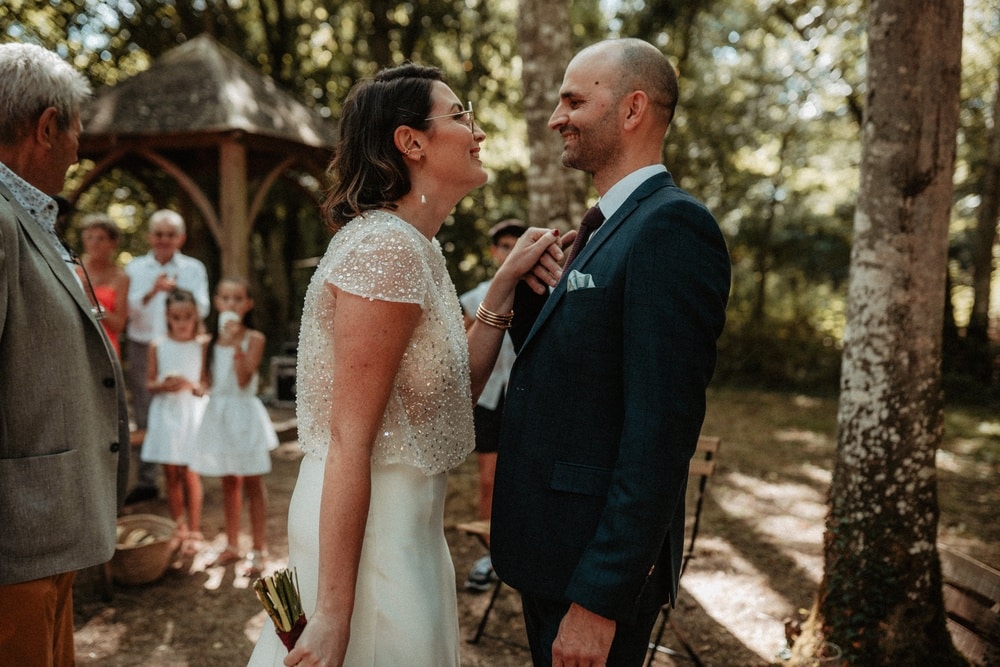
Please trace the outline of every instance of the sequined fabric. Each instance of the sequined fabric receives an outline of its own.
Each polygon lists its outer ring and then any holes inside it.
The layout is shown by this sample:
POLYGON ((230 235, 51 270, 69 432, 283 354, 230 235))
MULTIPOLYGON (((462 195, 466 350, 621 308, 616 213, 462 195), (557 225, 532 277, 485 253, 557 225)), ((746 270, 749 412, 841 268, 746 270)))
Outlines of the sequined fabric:
POLYGON ((334 317, 337 299, 327 285, 370 299, 419 304, 423 311, 397 374, 373 453, 374 464, 403 463, 415 466, 430 476, 458 466, 472 449, 474 442, 467 344, 461 308, 437 239, 429 240, 409 224, 391 213, 373 211, 351 221, 336 233, 312 278, 306 295, 298 349, 297 374, 297 411, 300 447, 307 453, 323 459, 328 448, 330 416, 336 408, 332 403, 334 317))

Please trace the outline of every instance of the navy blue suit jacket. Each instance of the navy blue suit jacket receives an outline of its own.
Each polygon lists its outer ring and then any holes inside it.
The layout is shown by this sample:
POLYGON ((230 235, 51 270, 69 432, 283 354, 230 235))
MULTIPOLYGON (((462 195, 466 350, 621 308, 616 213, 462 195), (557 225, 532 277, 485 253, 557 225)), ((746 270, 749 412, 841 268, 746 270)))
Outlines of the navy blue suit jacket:
POLYGON ((566 276, 551 292, 520 349, 508 384, 492 511, 491 552, 494 568, 504 581, 523 592, 556 600, 570 600, 605 617, 624 621, 676 597, 684 531, 684 500, 689 467, 705 414, 705 390, 716 365, 716 342, 723 328, 730 283, 730 261, 721 231, 706 207, 675 185, 668 173, 646 180, 581 251, 570 269, 591 276, 593 287, 568 291, 566 276))

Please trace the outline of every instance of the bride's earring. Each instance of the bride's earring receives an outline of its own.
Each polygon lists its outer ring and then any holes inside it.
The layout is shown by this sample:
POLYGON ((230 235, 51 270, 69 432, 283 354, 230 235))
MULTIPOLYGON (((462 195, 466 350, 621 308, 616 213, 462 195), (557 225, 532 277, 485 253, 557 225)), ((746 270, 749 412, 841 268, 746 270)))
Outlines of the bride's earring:
POLYGON ((427 203, 426 196, 423 194, 420 195, 420 200, 421 204, 425 204, 427 203))

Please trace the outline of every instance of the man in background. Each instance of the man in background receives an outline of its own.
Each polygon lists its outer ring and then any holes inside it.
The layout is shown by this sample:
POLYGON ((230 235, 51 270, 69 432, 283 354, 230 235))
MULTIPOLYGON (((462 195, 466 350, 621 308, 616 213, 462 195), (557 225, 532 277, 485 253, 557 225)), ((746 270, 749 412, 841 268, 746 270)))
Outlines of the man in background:
MULTIPOLYGON (((151 214, 148 224, 149 253, 134 259, 126 265, 125 270, 129 277, 128 304, 129 315, 126 327, 126 341, 127 379, 132 401, 132 418, 138 430, 145 432, 151 396, 146 388, 148 349, 153 341, 166 335, 166 296, 176 288, 186 289, 194 294, 201 319, 208 316, 210 305, 207 271, 201 262, 180 252, 186 238, 185 224, 181 215, 172 210, 162 209, 151 214)), ((137 485, 128 495, 125 502, 129 504, 158 498, 157 479, 160 465, 139 461, 137 468, 137 485)))
POLYGON ((0 43, 0 527, 0 661, 3 665, 68 667, 74 664, 72 589, 76 570, 109 561, 115 550, 117 505, 128 475, 128 422, 123 378, 116 356, 73 269, 72 258, 55 234, 57 204, 48 194, 62 190, 67 168, 77 161, 81 106, 91 92, 86 78, 53 53, 31 44, 0 43))

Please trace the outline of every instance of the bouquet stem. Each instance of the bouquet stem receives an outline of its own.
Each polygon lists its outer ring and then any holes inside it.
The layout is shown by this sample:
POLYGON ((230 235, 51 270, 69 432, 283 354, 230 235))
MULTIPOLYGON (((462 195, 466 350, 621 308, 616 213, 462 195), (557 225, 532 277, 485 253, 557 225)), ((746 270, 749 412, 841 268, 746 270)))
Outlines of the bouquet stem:
POLYGON ((283 569, 277 571, 272 575, 258 578, 253 585, 254 590, 275 627, 277 635, 290 652, 306 626, 306 619, 301 603, 297 574, 294 570, 283 569))

